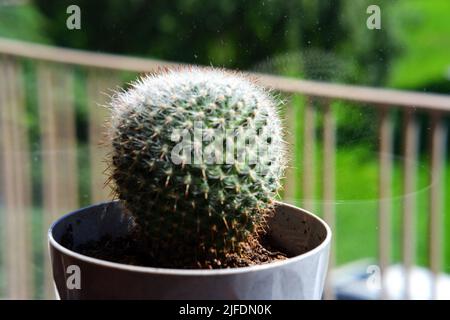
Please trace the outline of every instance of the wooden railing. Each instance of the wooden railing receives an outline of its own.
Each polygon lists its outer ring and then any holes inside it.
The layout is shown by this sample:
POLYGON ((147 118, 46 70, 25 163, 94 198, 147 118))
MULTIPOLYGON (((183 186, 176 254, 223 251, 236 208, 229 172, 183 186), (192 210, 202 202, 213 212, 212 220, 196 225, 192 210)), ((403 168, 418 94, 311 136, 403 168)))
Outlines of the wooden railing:
MULTIPOLYGON (((108 90, 122 84, 122 72, 142 73, 176 65, 162 61, 89 52, 0 39, 0 156, 1 160, 0 189, 1 230, 4 241, 0 242, 1 262, 0 277, 3 290, 0 297, 11 298, 45 298, 54 297, 49 262, 46 251, 46 232, 51 221, 87 201, 96 202, 108 199, 108 190, 104 188, 103 161, 105 150, 97 145, 102 138, 102 123, 106 116, 104 108, 97 106, 106 103, 108 90), (76 129, 78 121, 87 121, 87 148, 79 150, 83 134, 76 129), (39 141, 29 141, 36 138, 31 134, 29 113, 36 115, 39 141), (80 193, 87 175, 89 180, 90 198, 86 201, 80 193), (85 154, 89 155, 88 162, 89 174, 79 172, 85 161, 85 154), (85 117, 79 115, 80 103, 85 105, 85 117), (74 82, 81 80, 83 87, 74 89, 74 82), (42 226, 36 231, 36 220, 41 221, 42 226), (33 162, 39 159, 40 169, 33 162), (41 201, 42 211, 37 209, 41 201)), ((336 121, 332 102, 338 100, 358 102, 378 109, 379 121, 379 191, 378 222, 379 262, 382 274, 391 263, 391 219, 393 132, 392 110, 397 109, 404 114, 402 131, 404 163, 404 195, 414 194, 416 174, 411 164, 418 156, 418 127, 415 114, 416 110, 429 113, 432 119, 430 131, 430 162, 429 213, 429 266, 435 277, 442 271, 442 206, 443 196, 439 178, 444 164, 447 131, 443 116, 450 111, 450 97, 445 95, 419 93, 308 81, 263 74, 251 74, 263 85, 286 94, 305 97, 302 119, 296 118, 288 103, 285 113, 287 130, 293 132, 297 122, 302 120, 302 135, 291 134, 287 139, 293 148, 302 142, 302 160, 293 166, 301 167, 301 180, 292 169, 287 175, 284 198, 295 198, 294 189, 301 188, 305 206, 308 207, 308 199, 314 199, 315 187, 319 182, 316 176, 316 159, 313 151, 320 146, 323 150, 321 211, 333 230, 335 222, 335 189, 336 121), (315 119, 320 113, 322 117, 322 143, 318 142, 318 133, 315 119)), ((404 196, 403 201, 403 236, 402 261, 407 271, 413 267, 415 259, 415 196, 404 196)), ((333 289, 328 284, 325 297, 333 298, 333 289)), ((333 269, 335 258, 334 249, 330 263, 333 269)), ((407 288, 410 280, 406 277, 407 288)))

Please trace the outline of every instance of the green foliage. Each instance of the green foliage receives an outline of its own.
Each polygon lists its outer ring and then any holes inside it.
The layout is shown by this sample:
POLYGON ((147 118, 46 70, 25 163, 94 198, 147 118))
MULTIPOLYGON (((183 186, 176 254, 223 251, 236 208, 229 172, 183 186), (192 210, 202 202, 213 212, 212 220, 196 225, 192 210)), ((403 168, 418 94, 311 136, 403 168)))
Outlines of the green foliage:
POLYGON ((33 7, 27 4, 23 5, 18 5, 11 1, 11 3, 0 1, 0 37, 12 38, 16 38, 28 41, 32 41, 46 43, 50 41, 43 31, 43 26, 45 22, 44 16, 37 10, 33 7))
POLYGON ((391 87, 420 90, 450 94, 450 53, 450 20, 448 16, 450 9, 450 2, 446 0, 435 0, 431 1, 417 0, 395 1, 391 11, 396 18, 392 27, 403 50, 402 55, 394 58, 388 84, 391 87))
MULTIPOLYGON (((375 84, 383 84, 395 44, 389 23, 389 0, 368 1, 339 0, 331 1, 300 0, 296 1, 273 0, 259 1, 239 0, 235 1, 223 0, 210 1, 194 0, 157 1, 131 0, 126 1, 110 0, 35 0, 37 7, 48 19, 47 32, 57 45, 126 54, 150 56, 162 59, 196 64, 220 66, 229 68, 250 69, 261 63, 270 62, 280 56, 289 53, 305 59, 303 64, 308 70, 296 75, 306 78, 375 84), (76 4, 81 7, 82 27, 81 31, 68 31, 65 27, 66 9, 69 4, 76 4), (368 4, 377 4, 382 7, 383 19, 383 29, 374 31, 366 29, 367 9, 368 4), (341 75, 342 67, 349 68, 346 77, 328 77, 321 72, 316 72, 319 68, 323 71, 331 70, 332 75, 341 75), (326 65, 321 67, 319 58, 331 56, 339 65, 330 64, 325 60, 326 65)), ((297 71, 295 65, 286 65, 290 73, 297 71)))
POLYGON ((250 81, 240 75, 212 69, 183 69, 145 77, 137 82, 127 91, 117 94, 111 105, 112 116, 110 133, 113 149, 109 162, 111 167, 111 177, 115 183, 115 192, 135 218, 152 247, 153 252, 164 250, 176 256, 193 249, 199 261, 237 252, 250 236, 262 231, 265 225, 265 219, 272 210, 273 198, 279 188, 285 159, 281 128, 274 99, 250 81))

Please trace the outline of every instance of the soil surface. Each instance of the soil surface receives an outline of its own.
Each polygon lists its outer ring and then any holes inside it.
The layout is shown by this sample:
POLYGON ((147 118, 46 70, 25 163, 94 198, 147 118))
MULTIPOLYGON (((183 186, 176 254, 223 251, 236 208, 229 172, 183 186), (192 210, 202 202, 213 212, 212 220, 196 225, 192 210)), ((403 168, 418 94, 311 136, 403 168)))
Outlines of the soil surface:
POLYGON ((214 259, 210 260, 206 263, 201 263, 191 254, 187 252, 184 256, 175 258, 170 257, 166 254, 155 255, 150 252, 135 235, 131 235, 114 239, 110 236, 105 236, 98 241, 92 241, 76 248, 72 248, 75 252, 95 258, 119 263, 140 266, 166 268, 197 269, 203 269, 207 268, 211 269, 243 267, 262 264, 287 259, 288 255, 279 251, 270 245, 270 242, 267 237, 253 238, 243 246, 240 254, 229 254, 221 259, 214 259))

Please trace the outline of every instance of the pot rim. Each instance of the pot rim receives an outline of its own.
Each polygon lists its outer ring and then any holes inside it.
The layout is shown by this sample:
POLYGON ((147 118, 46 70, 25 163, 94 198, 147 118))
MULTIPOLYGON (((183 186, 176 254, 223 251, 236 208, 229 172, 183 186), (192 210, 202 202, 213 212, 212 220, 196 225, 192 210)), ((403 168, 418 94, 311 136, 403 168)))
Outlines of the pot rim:
MULTIPOLYGON (((326 238, 315 248, 297 256, 283 260, 251 266, 225 269, 187 269, 165 268, 138 266, 119 263, 90 257, 73 251, 63 246, 55 240, 52 233, 55 226, 69 216, 74 214, 83 208, 64 215, 52 223, 48 231, 48 238, 49 244, 62 253, 73 258, 92 264, 98 265, 106 268, 119 269, 126 271, 142 273, 150 273, 163 275, 182 276, 210 276, 227 275, 250 272, 280 267, 286 265, 297 262, 317 253, 322 250, 330 244, 332 235, 331 229, 323 219, 304 209, 282 202, 276 201, 277 204, 299 210, 320 222, 326 231, 326 238)), ((92 206, 110 203, 111 202, 104 202, 92 206)))

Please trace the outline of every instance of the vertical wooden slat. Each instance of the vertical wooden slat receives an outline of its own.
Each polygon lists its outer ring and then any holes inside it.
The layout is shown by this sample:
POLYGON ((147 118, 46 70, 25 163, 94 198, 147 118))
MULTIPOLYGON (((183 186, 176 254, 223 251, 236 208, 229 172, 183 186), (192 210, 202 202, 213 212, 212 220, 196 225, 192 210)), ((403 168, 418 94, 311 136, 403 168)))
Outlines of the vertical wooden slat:
MULTIPOLYGON (((45 234, 46 229, 51 223, 60 214, 59 209, 58 190, 60 187, 58 183, 58 172, 57 139, 55 113, 55 103, 52 94, 52 86, 51 73, 49 67, 44 64, 39 64, 37 74, 38 83, 39 105, 42 152, 43 174, 43 223, 44 229, 41 231, 45 234)), ((46 259, 44 261, 44 298, 52 298, 53 294, 50 262, 46 259)), ((46 237, 44 237, 44 248, 47 248, 46 237)), ((43 256, 47 258, 47 254, 43 256)))
MULTIPOLYGON (((284 107, 286 107, 285 114, 286 142, 288 146, 289 154, 293 157, 295 150, 296 143, 295 126, 296 119, 295 118, 295 107, 293 104, 289 104, 284 107)), ((294 203, 296 185, 295 168, 297 165, 293 160, 293 158, 289 159, 288 167, 285 173, 284 194, 284 199, 289 202, 294 203)))
MULTIPOLYGON (((0 252, 2 255, 2 261, 5 261, 0 266, 0 283, 6 283, 4 279, 8 278, 6 274, 7 270, 6 261, 8 261, 8 253, 6 250, 6 245, 7 239, 5 235, 6 229, 5 227, 6 223, 6 206, 8 202, 8 194, 6 193, 7 187, 10 183, 7 179, 9 175, 6 175, 7 169, 9 164, 7 162, 4 154, 8 147, 4 141, 6 134, 8 131, 5 123, 6 117, 6 105, 7 101, 5 92, 6 80, 6 73, 4 60, 4 56, 0 54, 0 166, 0 202, 2 206, 0 209, 0 235, 2 236, 0 240, 0 252)), ((0 297, 6 297, 6 285, 4 286, 0 286, 0 297)))
MULTIPOLYGON (((44 235, 52 221, 69 211, 76 209, 78 205, 78 191, 76 149, 76 141, 73 96, 73 80, 71 71, 42 63, 38 65, 38 82, 40 122, 42 145, 44 213, 44 235)), ((54 291, 49 260, 47 254, 44 263, 44 298, 54 298, 54 291)), ((47 240, 44 236, 45 248, 47 240)))
POLYGON ((65 187, 65 191, 63 197, 62 209, 67 210, 74 210, 78 208, 79 199, 78 190, 78 176, 77 153, 77 147, 75 121, 74 85, 74 76, 70 69, 62 67, 55 73, 54 81, 60 84, 55 93, 57 111, 56 118, 58 122, 58 137, 60 160, 62 167, 62 181, 65 187))
POLYGON ((305 209, 310 210, 314 210, 314 204, 315 178, 315 150, 316 140, 315 127, 316 111, 311 97, 307 97, 304 112, 304 117, 303 148, 303 170, 302 189, 305 209))
POLYGON ((17 193, 18 203, 21 209, 16 213, 18 216, 18 245, 22 252, 16 253, 19 257, 19 270, 21 286, 21 290, 20 299, 27 299, 33 297, 33 264, 31 242, 31 214, 32 214, 30 162, 31 158, 30 154, 27 125, 26 120, 26 111, 24 89, 24 82, 22 70, 22 66, 15 60, 12 65, 15 78, 11 83, 12 87, 12 95, 15 99, 16 104, 12 105, 14 109, 12 110, 16 123, 14 135, 14 142, 17 146, 18 151, 15 158, 17 193))
POLYGON ((411 299, 411 274, 415 259, 415 247, 416 241, 415 237, 416 215, 416 197, 415 192, 417 172, 416 171, 416 166, 418 150, 418 126, 413 109, 404 111, 404 143, 403 178, 403 227, 402 256, 405 273, 404 284, 404 298, 411 299))
POLYGON ((89 116, 89 146, 90 160, 91 182, 91 201, 95 203, 107 200, 111 197, 109 188, 105 185, 106 177, 104 173, 106 169, 105 157, 109 150, 107 146, 103 145, 105 132, 104 128, 104 124, 108 114, 106 107, 104 106, 109 100, 108 95, 111 91, 118 84, 118 80, 114 73, 95 69, 91 69, 88 73, 87 85, 89 116))
POLYGON ((22 71, 20 64, 12 58, 0 57, 1 79, 0 85, 1 107, 1 140, 2 144, 1 153, 4 182, 3 188, 5 195, 5 225, 6 239, 4 246, 6 264, 5 268, 7 281, 7 298, 16 299, 25 299, 33 297, 33 277, 30 220, 31 222, 31 188, 29 143, 28 142, 25 112, 25 103, 23 86, 22 71))
POLYGON ((32 188, 31 165, 31 159, 28 132, 28 125, 23 117, 26 113, 26 103, 23 73, 16 71, 16 74, 21 74, 21 76, 16 86, 19 104, 16 109, 18 119, 22 119, 22 124, 19 128, 19 143, 22 149, 21 156, 18 161, 21 183, 23 192, 21 201, 23 204, 25 211, 23 212, 21 224, 24 233, 20 240, 24 242, 23 248, 24 252, 23 253, 25 265, 23 266, 21 271, 25 275, 23 280, 25 285, 23 297, 29 299, 34 296, 34 273, 32 239, 31 233, 32 231, 32 188))
MULTIPOLYGON (((10 164, 6 155, 11 148, 8 144, 9 139, 7 139, 9 131, 6 121, 7 118, 6 113, 7 109, 6 84, 6 78, 5 57, 0 54, 0 161, 0 183, 0 200, 3 206, 0 211, 0 229, 2 237, 0 243, 0 251, 2 254, 2 260, 4 263, 0 265, 0 277, 2 274, 2 278, 7 279, 7 267, 6 265, 9 257, 6 244, 8 240, 5 235, 6 231, 5 227, 7 222, 6 215, 7 208, 6 207, 11 201, 8 197, 12 194, 7 192, 7 191, 12 182, 7 179, 11 176, 6 174, 10 169, 10 164)), ((6 287, 1 286, 0 289, 0 297, 6 296, 6 287)), ((4 283, 7 281, 3 280, 0 282, 4 283)), ((13 276, 10 273, 9 276, 13 276)))
MULTIPOLYGON (((324 219, 328 224, 332 230, 335 230, 335 164, 336 142, 336 132, 335 115, 329 101, 325 101, 326 104, 323 109, 324 115, 323 142, 323 205, 324 219)), ((332 280, 329 272, 324 294, 325 299, 334 299, 335 297, 332 285, 332 280)), ((335 265, 335 248, 334 244, 336 240, 334 235, 331 247, 331 252, 329 266, 329 270, 333 269, 335 265)))
POLYGON ((72 71, 66 67, 62 67, 56 74, 55 81, 60 83, 60 87, 56 86, 57 90, 56 95, 58 111, 57 117, 60 128, 59 137, 61 162, 63 167, 63 181, 65 188, 65 193, 63 199, 63 209, 72 210, 78 208, 79 199, 78 184, 77 149, 75 114, 74 87, 74 79, 72 71))
POLYGON ((437 295, 437 284, 438 276, 441 271, 442 261, 442 237, 443 205, 442 190, 443 186, 442 175, 444 162, 447 130, 446 126, 442 118, 442 114, 438 112, 434 112, 431 116, 431 153, 430 170, 429 217, 429 259, 430 267, 433 277, 431 291, 431 299, 436 299, 437 295))
POLYGON ((378 239, 379 249, 379 261, 381 273, 381 298, 385 299, 389 298, 387 294, 385 282, 385 274, 390 262, 391 246, 391 198, 392 192, 391 188, 392 170, 392 155, 391 155, 393 146, 392 135, 392 123, 388 107, 382 106, 379 113, 380 119, 379 136, 380 140, 379 151, 379 227, 378 239))
POLYGON ((19 296, 19 288, 18 280, 16 255, 14 255, 14 249, 16 245, 15 237, 16 221, 16 216, 13 211, 17 210, 14 173, 14 160, 11 156, 16 152, 11 133, 13 124, 10 112, 11 99, 9 93, 7 80, 10 75, 10 69, 8 61, 5 57, 1 57, 0 97, 2 104, 0 110, 2 152, 3 188, 5 202, 3 228, 5 235, 3 246, 4 258, 4 270, 6 282, 6 297, 13 299, 19 296))

